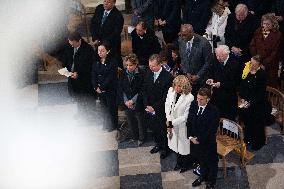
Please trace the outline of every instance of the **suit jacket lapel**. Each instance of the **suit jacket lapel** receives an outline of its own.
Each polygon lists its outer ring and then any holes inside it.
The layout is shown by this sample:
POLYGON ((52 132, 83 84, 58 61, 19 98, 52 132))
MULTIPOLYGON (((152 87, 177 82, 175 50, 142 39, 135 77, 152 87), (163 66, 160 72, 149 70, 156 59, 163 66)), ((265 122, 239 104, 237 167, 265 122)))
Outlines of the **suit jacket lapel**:
MULTIPOLYGON (((184 100, 185 95, 183 94, 182 93, 175 105, 174 107, 175 111, 178 106, 179 108, 179 106, 184 100)), ((174 100, 175 100, 175 99, 174 98, 174 100)))

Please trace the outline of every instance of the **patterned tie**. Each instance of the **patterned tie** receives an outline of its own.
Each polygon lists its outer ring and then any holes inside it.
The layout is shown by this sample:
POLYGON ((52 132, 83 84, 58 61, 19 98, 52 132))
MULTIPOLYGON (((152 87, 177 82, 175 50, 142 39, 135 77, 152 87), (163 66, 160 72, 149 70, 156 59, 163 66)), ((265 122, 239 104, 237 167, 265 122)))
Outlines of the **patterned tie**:
POLYGON ((199 110, 197 115, 200 116, 202 114, 203 108, 201 107, 199 107, 199 110))
POLYGON ((191 52, 191 42, 188 41, 186 44, 186 49, 187 57, 189 57, 191 52))
POLYGON ((108 12, 106 11, 104 11, 104 14, 101 21, 101 27, 103 25, 108 15, 108 12))

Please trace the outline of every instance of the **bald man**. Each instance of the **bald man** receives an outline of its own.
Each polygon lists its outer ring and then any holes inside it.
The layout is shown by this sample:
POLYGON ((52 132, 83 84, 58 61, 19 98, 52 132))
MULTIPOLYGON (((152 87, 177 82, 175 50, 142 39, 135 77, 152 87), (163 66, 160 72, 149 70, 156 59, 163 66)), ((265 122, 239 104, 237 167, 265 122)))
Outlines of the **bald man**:
POLYGON ((181 61, 181 66, 182 72, 188 76, 193 87, 192 92, 195 95, 201 86, 205 85, 205 82, 207 78, 207 73, 210 63, 212 60, 212 51, 210 43, 203 37, 195 33, 192 25, 188 24, 185 24, 181 26, 178 41, 179 49, 181 61))

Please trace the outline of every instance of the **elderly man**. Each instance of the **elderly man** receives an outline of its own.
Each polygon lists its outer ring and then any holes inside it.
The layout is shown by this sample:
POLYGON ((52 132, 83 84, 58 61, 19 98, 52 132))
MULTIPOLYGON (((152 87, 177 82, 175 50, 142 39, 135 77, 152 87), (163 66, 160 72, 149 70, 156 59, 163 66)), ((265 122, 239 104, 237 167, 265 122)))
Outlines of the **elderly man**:
POLYGON ((225 31, 225 41, 226 45, 230 47, 232 52, 234 55, 238 60, 239 61, 243 63, 250 60, 249 45, 257 26, 256 18, 250 13, 249 14, 248 7, 244 4, 238 4, 235 9, 235 14, 230 14, 227 21, 227 25, 225 31))
POLYGON ((210 43, 203 37, 197 34, 195 34, 192 25, 186 24, 181 26, 180 35, 178 42, 181 60, 181 64, 182 72, 187 75, 190 80, 192 84, 192 92, 195 96, 198 90, 201 86, 205 84, 207 72, 209 66, 212 59, 212 51, 210 43))
POLYGON ((115 6, 116 0, 104 0, 102 4, 98 5, 96 8, 95 13, 91 21, 91 29, 92 39, 96 44, 100 41, 108 41, 111 45, 111 49, 115 56, 118 58, 119 62, 119 66, 122 66, 121 51, 121 34, 123 27, 124 21, 123 17, 121 13, 115 6))
POLYGON ((230 55, 230 50, 228 46, 224 45, 219 45, 215 51, 216 57, 214 61, 211 65, 209 70, 209 79, 205 83, 212 87, 213 91, 211 102, 216 105, 219 110, 221 117, 227 118, 231 120, 235 120, 237 111, 237 99, 236 88, 239 81, 238 70, 238 64, 236 60, 230 55))
POLYGON ((157 54, 160 52, 161 48, 158 39, 155 34, 153 30, 147 28, 147 25, 145 21, 140 20, 136 26, 135 30, 133 30, 131 34, 132 42, 133 54, 134 52, 137 56, 139 61, 139 66, 143 69, 147 67, 149 57, 153 54, 157 54))

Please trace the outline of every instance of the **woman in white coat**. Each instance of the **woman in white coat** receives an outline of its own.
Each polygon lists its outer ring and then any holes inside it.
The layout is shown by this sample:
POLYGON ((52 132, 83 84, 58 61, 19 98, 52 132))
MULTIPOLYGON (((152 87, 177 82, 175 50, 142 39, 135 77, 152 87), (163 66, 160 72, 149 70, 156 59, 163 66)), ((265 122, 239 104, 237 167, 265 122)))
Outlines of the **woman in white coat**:
POLYGON ((191 93, 191 86, 188 78, 183 75, 179 75, 174 79, 172 87, 169 88, 165 104, 165 111, 167 120, 166 125, 167 123, 168 139, 168 145, 170 149, 176 152, 177 158, 177 162, 174 170, 179 170, 180 168, 182 173, 188 170, 187 159, 189 158, 190 150, 190 142, 187 136, 187 129, 186 124, 188 113, 191 103, 194 99, 194 97, 191 93))

